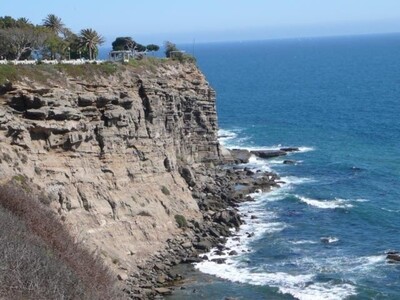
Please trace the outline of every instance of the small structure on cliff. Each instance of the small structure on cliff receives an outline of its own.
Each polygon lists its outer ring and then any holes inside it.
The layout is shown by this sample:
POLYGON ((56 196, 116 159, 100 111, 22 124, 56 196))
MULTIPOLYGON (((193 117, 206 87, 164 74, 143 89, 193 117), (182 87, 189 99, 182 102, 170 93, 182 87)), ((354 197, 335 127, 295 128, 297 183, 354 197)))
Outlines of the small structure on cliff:
POLYGON ((128 50, 121 50, 117 51, 111 51, 109 54, 109 60, 112 61, 117 61, 128 62, 130 58, 134 58, 135 54, 132 51, 128 50))
POLYGON ((118 62, 130 62, 128 61, 132 58, 136 58, 139 59, 144 57, 147 53, 146 51, 138 52, 140 51, 132 50, 114 50, 109 52, 109 61, 118 62))

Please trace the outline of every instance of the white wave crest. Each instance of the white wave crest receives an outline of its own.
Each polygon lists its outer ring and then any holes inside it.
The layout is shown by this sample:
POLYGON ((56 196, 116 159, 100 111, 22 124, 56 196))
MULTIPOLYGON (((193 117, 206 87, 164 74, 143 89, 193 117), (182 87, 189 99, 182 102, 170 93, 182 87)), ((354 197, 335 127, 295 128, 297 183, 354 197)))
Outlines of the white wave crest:
POLYGON ((273 287, 277 287, 281 293, 288 293, 301 300, 328 299, 330 300, 343 299, 349 296, 356 294, 356 288, 349 284, 342 284, 336 285, 332 283, 311 283, 315 277, 315 274, 297 274, 295 275, 283 272, 267 273, 269 272, 259 272, 256 270, 248 268, 240 267, 240 263, 230 261, 225 264, 219 264, 209 261, 205 261, 195 265, 195 268, 202 272, 235 282, 261 286, 267 285, 273 287))
MULTIPOLYGON (((241 149, 251 151, 258 151, 275 150, 279 150, 283 148, 291 148, 291 146, 287 146, 279 144, 280 145, 264 146, 237 146, 238 149, 241 149)), ((316 151, 314 147, 302 146, 299 147, 293 147, 299 149, 298 151, 288 152, 289 154, 292 153, 303 153, 312 151, 316 151)), ((229 131, 223 131, 228 133, 225 135, 229 135, 229 131)), ((231 133, 235 134, 232 130, 231 133)), ((221 134, 219 133, 219 135, 223 135, 221 134)))
POLYGON ((287 184, 294 185, 298 185, 306 183, 312 183, 316 182, 316 180, 312 178, 303 177, 289 176, 284 176, 286 177, 281 177, 280 181, 282 181, 286 183, 287 184))
POLYGON ((381 210, 382 210, 393 213, 400 213, 400 210, 396 210, 384 208, 381 208, 381 210))
POLYGON ((321 242, 329 244, 336 243, 339 241, 339 238, 335 237, 327 236, 329 237, 321 237, 321 242))
POLYGON ((233 131, 221 129, 219 129, 218 132, 218 139, 221 144, 225 146, 226 146, 228 142, 236 138, 238 134, 233 131))
POLYGON ((313 147, 312 147, 303 146, 299 147, 299 152, 304 153, 308 152, 315 151, 315 148, 313 147))
POLYGON ((255 155, 251 155, 247 164, 244 165, 248 168, 250 168, 254 170, 254 171, 271 172, 272 170, 269 165, 266 161, 256 157, 255 155))
POLYGON ((365 202, 369 202, 370 200, 362 198, 358 198, 360 199, 356 199, 353 201, 362 203, 365 202))
POLYGON ((281 272, 272 273, 252 271, 251 269, 239 267, 239 263, 231 262, 223 265, 210 261, 205 261, 195 265, 195 268, 202 272, 235 282, 244 283, 261 286, 268 285, 270 286, 281 287, 281 286, 293 289, 301 289, 314 278, 314 274, 298 275, 293 275, 281 272))
POLYGON ((343 199, 327 200, 318 200, 300 196, 295 196, 298 198, 303 202, 311 206, 312 206, 323 209, 328 209, 345 208, 349 208, 353 207, 353 205, 349 203, 348 202, 348 201, 343 199))
POLYGON ((314 300, 318 299, 331 300, 341 300, 356 294, 356 287, 352 285, 348 284, 334 284, 327 282, 329 283, 315 283, 307 286, 300 290, 301 289, 285 288, 287 287, 280 288, 281 292, 288 293, 292 295, 296 298, 300 300, 314 300))
POLYGON ((316 241, 308 240, 299 240, 295 241, 290 241, 288 242, 294 245, 298 245, 311 244, 317 244, 317 242, 316 241))

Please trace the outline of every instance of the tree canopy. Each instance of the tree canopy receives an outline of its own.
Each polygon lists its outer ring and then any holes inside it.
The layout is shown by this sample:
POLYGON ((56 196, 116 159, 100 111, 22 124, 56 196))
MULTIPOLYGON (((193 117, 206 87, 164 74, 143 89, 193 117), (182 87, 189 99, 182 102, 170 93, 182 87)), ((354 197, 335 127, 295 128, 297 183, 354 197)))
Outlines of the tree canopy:
POLYGON ((117 37, 115 41, 113 42, 112 43, 112 49, 115 51, 129 50, 133 50, 136 45, 136 42, 130 37, 117 37))
POLYGON ((43 21, 43 26, 47 28, 55 34, 59 34, 62 33, 65 26, 60 18, 53 14, 49 14, 43 21))
POLYGON ((176 44, 173 43, 169 41, 166 41, 164 46, 165 48, 165 54, 167 58, 170 58, 171 56, 171 52, 178 51, 179 51, 176 45, 176 44))
POLYGON ((161 48, 157 45, 153 44, 150 44, 146 46, 147 50, 151 52, 156 52, 161 48))
POLYGON ((87 58, 92 59, 96 57, 98 53, 98 47, 104 43, 104 38, 94 30, 90 28, 81 30, 79 36, 66 27, 61 18, 53 14, 50 14, 45 17, 40 25, 34 25, 26 18, 15 19, 9 16, 0 17, 0 57, 13 60, 17 60, 26 59, 32 57, 46 59, 81 58, 87 58))
POLYGON ((88 51, 89 55, 89 59, 91 60, 97 57, 98 51, 98 46, 103 44, 106 40, 94 30, 90 28, 87 29, 82 29, 80 33, 79 40, 80 38, 80 44, 82 48, 88 51))

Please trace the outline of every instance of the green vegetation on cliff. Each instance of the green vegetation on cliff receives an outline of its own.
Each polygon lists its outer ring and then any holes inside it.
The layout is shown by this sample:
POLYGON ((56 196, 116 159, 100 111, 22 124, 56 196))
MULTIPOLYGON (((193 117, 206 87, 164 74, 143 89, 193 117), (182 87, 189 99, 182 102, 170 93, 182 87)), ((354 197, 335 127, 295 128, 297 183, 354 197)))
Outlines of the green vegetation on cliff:
POLYGON ((109 62, 101 64, 94 64, 70 65, 65 64, 49 65, 42 64, 34 65, 16 65, 10 64, 0 65, 0 86, 5 84, 9 81, 13 82, 27 78, 43 84, 49 80, 56 81, 60 74, 60 72, 76 79, 93 79, 97 76, 105 77, 128 70, 132 70, 138 72, 143 71, 154 72, 158 66, 169 63, 174 65, 174 62, 169 60, 152 57, 147 57, 140 60, 130 60, 129 63, 119 64, 109 62))

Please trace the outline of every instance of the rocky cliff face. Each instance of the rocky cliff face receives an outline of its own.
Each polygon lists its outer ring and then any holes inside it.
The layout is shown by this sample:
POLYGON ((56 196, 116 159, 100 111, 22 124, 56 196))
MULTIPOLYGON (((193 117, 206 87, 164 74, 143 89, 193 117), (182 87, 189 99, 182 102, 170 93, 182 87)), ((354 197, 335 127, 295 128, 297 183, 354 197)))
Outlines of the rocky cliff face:
POLYGON ((50 199, 50 205, 60 213, 60 217, 78 238, 100 254, 109 264, 121 268, 132 269, 135 264, 148 258, 148 254, 162 248, 165 241, 179 232, 174 215, 184 215, 187 220, 202 220, 196 201, 191 196, 190 186, 195 184, 192 172, 199 165, 219 160, 219 147, 217 141, 217 122, 215 106, 215 94, 200 71, 194 65, 165 62, 146 68, 136 68, 121 66, 111 75, 100 74, 85 79, 60 71, 41 74, 40 79, 25 77, 5 85, 0 91, 0 179, 2 183, 13 180, 35 187, 50 199))

